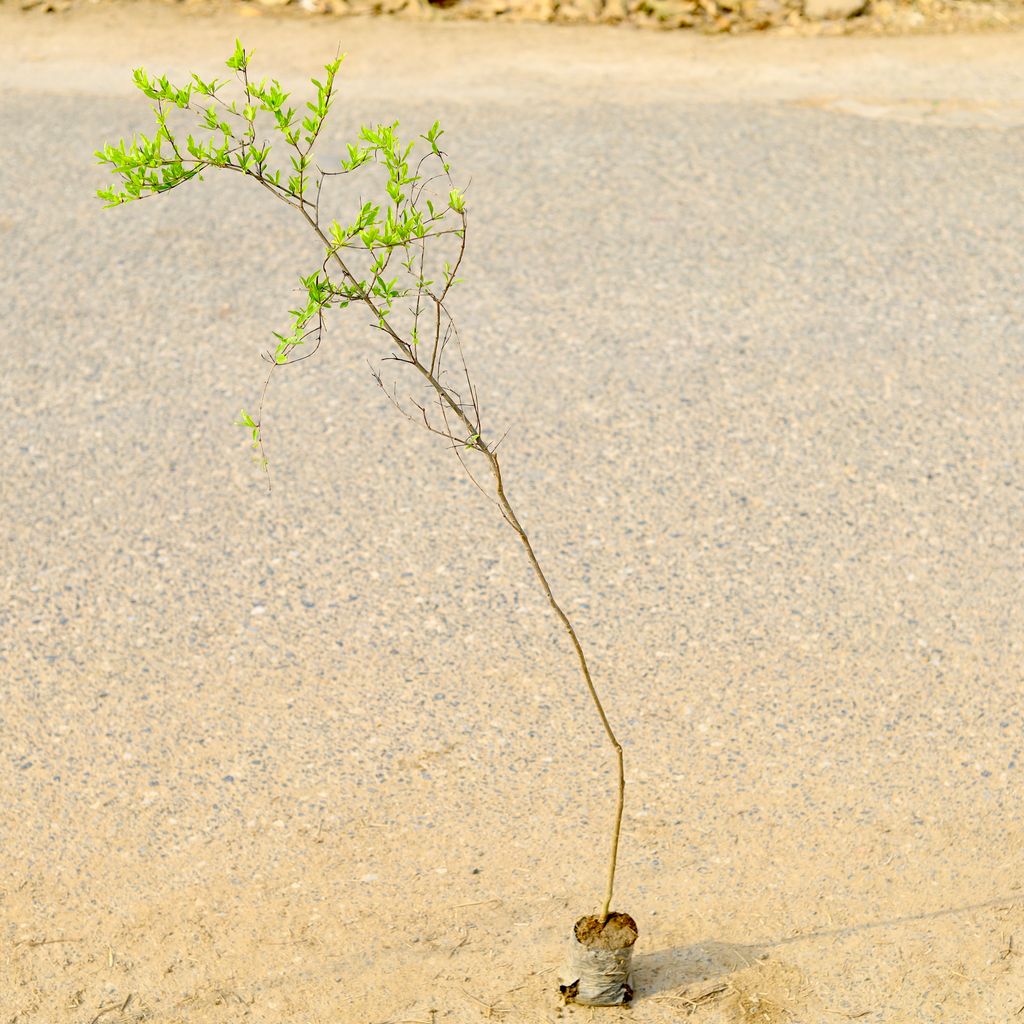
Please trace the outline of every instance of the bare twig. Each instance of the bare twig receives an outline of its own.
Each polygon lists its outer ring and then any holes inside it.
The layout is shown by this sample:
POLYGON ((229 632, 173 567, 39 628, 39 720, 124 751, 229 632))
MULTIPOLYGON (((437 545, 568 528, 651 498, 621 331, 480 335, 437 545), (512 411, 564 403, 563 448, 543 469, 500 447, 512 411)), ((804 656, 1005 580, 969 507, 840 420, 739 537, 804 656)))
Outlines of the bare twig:
POLYGON ((13 943, 15 947, 22 945, 32 948, 50 944, 69 943, 74 943, 84 941, 82 938, 72 938, 58 937, 47 939, 26 939, 18 940, 13 943))

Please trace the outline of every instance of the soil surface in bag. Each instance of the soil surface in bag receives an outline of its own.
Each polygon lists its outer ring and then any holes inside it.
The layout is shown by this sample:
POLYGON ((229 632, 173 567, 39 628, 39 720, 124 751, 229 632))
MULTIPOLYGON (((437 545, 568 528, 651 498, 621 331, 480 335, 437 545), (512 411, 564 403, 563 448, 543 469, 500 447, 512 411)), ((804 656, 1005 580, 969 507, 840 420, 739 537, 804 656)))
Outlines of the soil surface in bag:
POLYGON ((581 919, 575 926, 575 934, 578 941, 587 948, 613 950, 624 949, 633 945, 638 937, 638 929, 634 920, 627 914, 616 912, 609 915, 603 927, 597 917, 589 916, 581 919))

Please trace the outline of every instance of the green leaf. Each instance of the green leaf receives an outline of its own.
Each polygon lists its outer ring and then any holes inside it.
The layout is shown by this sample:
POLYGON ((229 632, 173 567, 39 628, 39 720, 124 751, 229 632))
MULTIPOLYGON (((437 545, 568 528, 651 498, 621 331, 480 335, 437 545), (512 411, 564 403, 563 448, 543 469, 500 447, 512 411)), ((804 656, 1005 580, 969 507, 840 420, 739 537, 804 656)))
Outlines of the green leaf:
POLYGON ((251 56, 251 52, 247 55, 239 41, 236 37, 234 51, 232 55, 226 62, 226 66, 234 70, 244 70, 247 66, 248 60, 251 56))

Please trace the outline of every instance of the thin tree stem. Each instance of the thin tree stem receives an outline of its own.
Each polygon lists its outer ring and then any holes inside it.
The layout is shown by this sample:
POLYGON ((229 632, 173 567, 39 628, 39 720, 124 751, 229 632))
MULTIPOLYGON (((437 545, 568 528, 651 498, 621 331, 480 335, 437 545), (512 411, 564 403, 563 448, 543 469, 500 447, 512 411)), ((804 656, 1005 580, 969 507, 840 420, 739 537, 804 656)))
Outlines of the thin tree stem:
MULTIPOLYGON (((415 347, 397 333, 364 289, 359 297, 372 312, 376 320, 425 379, 443 406, 447 407, 462 424, 470 437, 476 437, 473 446, 486 457, 493 476, 498 504, 506 521, 517 534, 526 552, 528 560, 553 612, 566 630, 576 654, 583 679, 616 757, 617 779, 617 803, 612 833, 606 889, 599 920, 603 926, 609 916, 614 887, 618 849, 624 805, 625 781, 623 750, 613 731, 591 675, 584 651, 572 623, 556 599, 527 534, 506 494, 498 456, 479 434, 479 426, 470 419, 460 402, 435 375, 433 367, 427 367, 415 357, 415 347)), ((350 284, 358 286, 358 281, 316 221, 304 207, 300 207, 301 213, 324 245, 350 284)))
POLYGON ((576 652, 581 672, 606 734, 615 752, 617 764, 617 805, 612 835, 606 890, 599 921, 603 925, 609 916, 614 887, 618 848, 624 804, 625 780, 623 750, 612 729, 601 700, 592 679, 584 652, 572 623, 555 598, 528 536, 518 519, 505 493, 498 458, 493 452, 487 451, 493 474, 499 503, 507 520, 519 537, 527 554, 528 559, 553 611, 564 627, 576 652))

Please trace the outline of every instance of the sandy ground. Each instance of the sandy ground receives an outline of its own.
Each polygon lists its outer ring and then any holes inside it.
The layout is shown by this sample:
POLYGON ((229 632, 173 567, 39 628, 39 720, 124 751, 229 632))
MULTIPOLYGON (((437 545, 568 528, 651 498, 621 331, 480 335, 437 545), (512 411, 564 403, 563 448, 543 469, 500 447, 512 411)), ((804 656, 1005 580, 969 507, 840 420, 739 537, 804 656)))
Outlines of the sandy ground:
POLYGON ((211 71, 240 34, 268 72, 294 79, 338 46, 326 25, 145 10, 78 10, 58 23, 0 8, 0 299, 4 345, 0 611, 0 1024, 511 1022, 1010 1022, 1024 1018, 1024 818, 1022 805, 1024 261, 1024 36, 891 40, 712 40, 615 30, 345 22, 346 92, 327 144, 353 137, 360 118, 446 123, 456 166, 473 177, 469 257, 456 310, 490 423, 513 426, 505 448, 510 487, 580 631, 625 746, 630 780, 617 905, 638 919, 637 1002, 629 1011, 561 1008, 553 980, 572 921, 599 902, 611 805, 611 763, 571 659, 511 534, 430 437, 396 417, 368 377, 375 337, 355 318, 337 322, 320 357, 276 386, 267 425, 275 488, 270 496, 230 420, 258 389, 261 351, 316 256, 286 211, 227 181, 103 214, 91 150, 148 120, 126 80, 130 65, 211 71))

